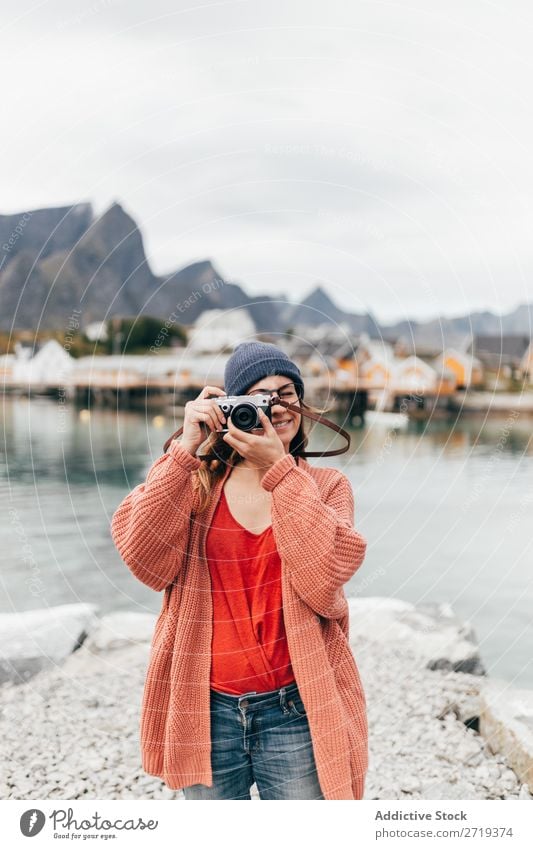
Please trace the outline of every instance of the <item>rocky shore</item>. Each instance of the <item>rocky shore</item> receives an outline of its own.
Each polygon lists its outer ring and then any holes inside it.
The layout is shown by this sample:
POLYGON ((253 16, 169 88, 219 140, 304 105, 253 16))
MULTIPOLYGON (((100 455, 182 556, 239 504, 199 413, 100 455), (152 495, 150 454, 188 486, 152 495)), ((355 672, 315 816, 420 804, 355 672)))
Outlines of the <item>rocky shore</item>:
MULTIPOLYGON (((367 799, 533 799, 533 691, 513 689, 504 681, 487 677, 471 627, 457 619, 447 604, 417 606, 395 599, 378 597, 350 599, 350 639, 367 697, 370 738, 370 763, 365 792, 367 799)), ((158 779, 143 772, 140 762, 138 727, 142 691, 155 619, 155 615, 121 612, 99 618, 94 606, 78 604, 25 613, 0 615, 0 799, 183 799, 182 791, 172 791, 158 779)))

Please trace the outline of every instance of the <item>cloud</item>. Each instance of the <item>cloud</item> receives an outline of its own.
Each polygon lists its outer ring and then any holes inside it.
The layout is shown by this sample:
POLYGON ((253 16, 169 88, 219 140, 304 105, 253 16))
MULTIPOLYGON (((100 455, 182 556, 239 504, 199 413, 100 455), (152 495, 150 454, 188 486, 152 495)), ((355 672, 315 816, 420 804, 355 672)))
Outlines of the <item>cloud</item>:
POLYGON ((3 178, 3 213, 91 199, 99 212, 117 198, 140 224, 153 270, 160 274, 207 256, 231 279, 240 281, 251 293, 284 291, 299 299, 320 279, 337 302, 355 310, 366 304, 381 320, 460 313, 485 307, 503 311, 531 298, 531 258, 528 205, 532 187, 530 73, 525 3, 513 2, 503 10, 478 2, 441 4, 431 0, 418 8, 400 3, 221 2, 192 7, 160 2, 50 2, 4 20, 6 43, 2 53, 4 126, 10 128, 3 141, 10 166, 3 178))

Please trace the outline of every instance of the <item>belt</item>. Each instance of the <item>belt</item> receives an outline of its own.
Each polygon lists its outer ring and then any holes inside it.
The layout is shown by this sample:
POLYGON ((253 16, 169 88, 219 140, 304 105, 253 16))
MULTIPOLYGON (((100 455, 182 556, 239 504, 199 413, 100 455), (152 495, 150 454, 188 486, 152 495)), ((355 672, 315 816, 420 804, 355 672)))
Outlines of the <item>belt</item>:
POLYGON ((280 705, 285 708, 286 695, 290 695, 299 689, 295 681, 276 690, 264 692, 251 691, 240 695, 236 695, 222 692, 211 688, 211 690, 216 696, 218 700, 224 701, 229 705, 236 706, 240 709, 250 707, 261 703, 274 704, 279 701, 280 705))

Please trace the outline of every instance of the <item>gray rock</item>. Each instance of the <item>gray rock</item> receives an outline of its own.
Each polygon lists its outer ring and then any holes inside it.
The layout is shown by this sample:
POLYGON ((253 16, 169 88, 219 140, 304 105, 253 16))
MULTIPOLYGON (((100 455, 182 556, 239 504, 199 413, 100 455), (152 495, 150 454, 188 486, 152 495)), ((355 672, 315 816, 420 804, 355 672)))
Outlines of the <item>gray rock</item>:
POLYGON ((356 644, 358 638, 364 637, 376 642, 400 646, 402 652, 407 648, 424 661, 429 669, 458 671, 476 675, 484 675, 485 671, 471 625, 455 616, 450 605, 446 603, 435 603, 416 606, 409 602, 387 597, 348 598, 350 609, 350 637, 356 644))
MULTIPOLYGON (((170 790, 161 780, 143 772, 139 747, 139 718, 154 618, 114 614, 99 621, 81 647, 67 657, 60 667, 44 670, 30 681, 16 686, 9 682, 0 688, 0 755, 3 765, 2 798, 17 799, 120 799, 124 798, 184 800, 183 792, 170 790)), ((368 708, 370 763, 365 790, 365 799, 526 799, 526 790, 505 753, 491 751, 487 740, 464 722, 480 712, 483 677, 449 669, 427 669, 427 653, 420 652, 417 639, 412 637, 412 625, 396 618, 388 636, 377 637, 382 602, 380 598, 375 618, 368 605, 364 627, 353 612, 350 622, 354 655, 365 690, 368 708), (407 635, 404 641, 398 639, 399 632, 407 635)), ((260 799, 255 783, 251 789, 252 800, 260 799)))
POLYGON ((479 798, 473 785, 465 782, 455 782, 437 781, 425 787, 420 794, 420 798, 429 800, 452 799, 470 799, 479 798))
POLYGON ((103 616, 92 633, 88 636, 85 642, 85 648, 94 653, 106 652, 140 643, 150 643, 152 638, 157 617, 152 614, 139 613, 126 611, 120 611, 103 616))
MULTIPOLYGON (((505 756, 514 773, 528 786, 530 792, 533 792, 533 692, 529 690, 513 688, 506 681, 499 679, 492 679, 485 682, 481 690, 482 708, 480 719, 480 732, 486 740, 492 752, 501 753, 505 756)), ((507 781, 511 776, 509 769, 505 774, 507 781)))
POLYGON ((45 609, 33 610, 17 613, 0 613, 0 684, 9 681, 16 683, 28 680, 42 670, 59 664, 82 644, 90 630, 98 624, 97 606, 90 604, 67 604, 45 609))

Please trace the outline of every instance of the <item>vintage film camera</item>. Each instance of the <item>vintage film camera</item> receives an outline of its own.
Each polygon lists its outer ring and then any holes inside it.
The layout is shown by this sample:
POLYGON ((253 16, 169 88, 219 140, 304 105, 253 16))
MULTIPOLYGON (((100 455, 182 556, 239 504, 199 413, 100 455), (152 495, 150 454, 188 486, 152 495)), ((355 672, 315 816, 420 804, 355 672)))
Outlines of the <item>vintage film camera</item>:
MULTIPOLYGON (((245 395, 235 396, 215 397, 216 404, 220 407, 227 421, 230 417, 234 426, 244 431, 249 431, 255 428, 262 428, 257 408, 261 408, 271 421, 271 416, 272 396, 268 394, 259 394, 257 395, 245 395)), ((228 431, 227 425, 223 425, 222 432, 228 431)))

